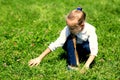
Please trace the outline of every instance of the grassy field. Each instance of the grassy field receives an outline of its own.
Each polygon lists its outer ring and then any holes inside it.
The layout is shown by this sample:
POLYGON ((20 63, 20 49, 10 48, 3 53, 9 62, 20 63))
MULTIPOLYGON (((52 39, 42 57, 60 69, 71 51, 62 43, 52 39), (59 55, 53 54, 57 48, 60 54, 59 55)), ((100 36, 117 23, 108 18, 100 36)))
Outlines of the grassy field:
MULTIPOLYGON (((120 80, 120 0, 99 0, 95 1, 91 0, 40 0, 0 0, 0 80, 120 80), (95 63, 94 63, 89 71, 84 74, 80 74, 80 72, 74 71, 68 71, 66 68, 66 60, 63 56, 64 56, 64 51, 60 48, 50 54, 46 57, 44 59, 39 66, 35 67, 32 68, 28 66, 28 61, 32 58, 34 58, 38 56, 43 50, 47 48, 47 46, 59 36, 60 31, 64 28, 65 24, 65 17, 69 12, 77 7, 78 6, 82 6, 87 15, 87 22, 88 22, 96 27, 96 29, 98 37, 99 47, 99 51, 98 55, 95 59, 95 63)), ((81 66, 83 66, 84 62, 83 63, 82 61, 81 66)))

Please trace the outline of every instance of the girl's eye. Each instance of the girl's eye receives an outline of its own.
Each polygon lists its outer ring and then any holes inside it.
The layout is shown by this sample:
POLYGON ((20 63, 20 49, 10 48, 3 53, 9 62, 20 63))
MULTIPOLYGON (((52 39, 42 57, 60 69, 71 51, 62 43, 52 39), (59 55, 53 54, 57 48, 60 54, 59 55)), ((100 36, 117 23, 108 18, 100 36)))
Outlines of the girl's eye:
POLYGON ((76 28, 70 28, 70 30, 74 30, 76 28))

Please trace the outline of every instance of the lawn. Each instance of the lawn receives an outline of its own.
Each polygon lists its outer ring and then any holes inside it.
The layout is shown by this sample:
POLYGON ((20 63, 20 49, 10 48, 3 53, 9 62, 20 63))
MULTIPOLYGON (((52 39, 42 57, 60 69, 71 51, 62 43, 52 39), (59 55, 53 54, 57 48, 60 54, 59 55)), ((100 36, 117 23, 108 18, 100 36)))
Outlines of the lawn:
MULTIPOLYGON (((0 0, 0 80, 120 80, 120 25, 120 0, 99 0, 95 1, 89 0, 68 0, 70 1, 64 0, 0 0), (43 50, 47 48, 50 43, 54 41, 58 37, 61 30, 66 26, 65 19, 66 15, 72 10, 79 6, 82 6, 87 15, 87 19, 86 21, 95 26, 98 37, 99 47, 99 51, 98 55, 95 59, 94 63, 88 71, 84 74, 80 74, 80 72, 78 71, 68 71, 66 67, 66 58, 63 56, 67 53, 61 48, 55 49, 57 50, 53 52, 48 55, 43 60, 37 67, 32 67, 32 68, 28 66, 28 62, 29 60, 38 56, 42 53, 43 50)), ((81 67, 83 66, 85 62, 81 62, 81 67)))

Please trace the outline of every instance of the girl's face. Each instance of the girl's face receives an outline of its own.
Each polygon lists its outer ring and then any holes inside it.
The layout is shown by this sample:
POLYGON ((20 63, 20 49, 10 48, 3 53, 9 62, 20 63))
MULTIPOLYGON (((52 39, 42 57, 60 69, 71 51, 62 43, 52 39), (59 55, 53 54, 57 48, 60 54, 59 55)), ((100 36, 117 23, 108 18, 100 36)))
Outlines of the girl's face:
POLYGON ((70 32, 75 35, 76 34, 77 34, 82 31, 83 27, 84 26, 79 25, 73 26, 69 26, 68 24, 70 32))
POLYGON ((74 11, 70 12, 66 19, 66 23, 68 26, 71 33, 75 35, 76 34, 82 31, 84 27, 85 17, 84 13, 82 11, 76 10, 72 10, 74 11))
POLYGON ((83 30, 84 26, 84 22, 83 22, 80 24, 79 24, 75 21, 71 21, 67 20, 66 22, 68 26, 71 33, 75 35, 76 34, 77 34, 83 30))

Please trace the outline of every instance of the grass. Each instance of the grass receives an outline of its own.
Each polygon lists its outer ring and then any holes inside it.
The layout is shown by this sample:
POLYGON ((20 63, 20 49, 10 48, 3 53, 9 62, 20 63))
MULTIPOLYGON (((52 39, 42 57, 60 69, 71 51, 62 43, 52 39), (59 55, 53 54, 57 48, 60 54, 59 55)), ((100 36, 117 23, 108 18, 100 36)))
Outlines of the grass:
MULTIPOLYGON (((119 6, 120 8, 120 1, 118 0, 98 0, 93 2, 93 1, 86 0, 86 1, 82 0, 78 1, 79 0, 71 0, 67 1, 63 0, 62 1, 58 0, 52 0, 54 1, 48 0, 0 0, 0 80, 119 80, 120 78, 120 47, 119 49, 120 43, 119 41, 120 37, 120 26, 119 28, 120 22, 120 14, 119 16, 120 11, 119 6), (92 67, 88 72, 84 74, 80 74, 79 72, 75 71, 68 71, 66 68, 66 59, 61 56, 64 55, 64 51, 60 48, 50 54, 46 57, 44 59, 39 66, 35 67, 32 68, 28 66, 28 61, 32 58, 34 58, 41 54, 42 51, 47 48, 47 46, 59 36, 60 31, 64 28, 65 24, 65 17, 71 10, 75 9, 78 5, 82 6, 87 15, 87 21, 96 27, 96 29, 98 37, 99 47, 99 51, 98 55, 95 60, 95 64, 92 67)), ((80 64, 83 66, 84 62, 80 64)))

